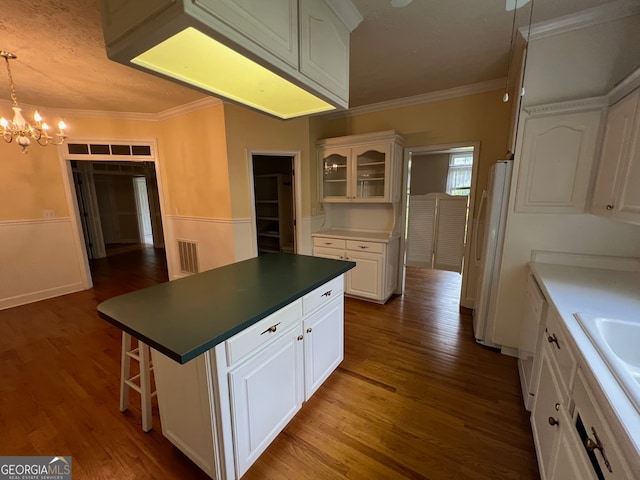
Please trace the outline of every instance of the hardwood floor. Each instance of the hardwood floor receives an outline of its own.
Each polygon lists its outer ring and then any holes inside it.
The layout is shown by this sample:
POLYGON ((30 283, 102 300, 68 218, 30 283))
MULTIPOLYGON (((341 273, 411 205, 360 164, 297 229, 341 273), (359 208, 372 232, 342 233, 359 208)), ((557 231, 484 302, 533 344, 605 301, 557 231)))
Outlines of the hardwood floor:
MULTIPOLYGON (((477 345, 473 339, 470 316, 458 312, 460 280, 458 274, 410 268, 407 277, 407 292, 382 306, 353 299, 346 299, 345 360, 245 475, 243 479, 534 479, 539 478, 527 412, 523 409, 515 359, 477 345)), ((94 289, 0 312, 0 455, 73 455, 73 479, 201 479, 209 478, 162 436, 156 411, 153 432, 142 433, 137 395, 132 394, 130 410, 123 414, 118 411, 120 331, 97 317, 95 306, 107 298, 167 280, 164 254, 149 248, 93 262, 94 289)))

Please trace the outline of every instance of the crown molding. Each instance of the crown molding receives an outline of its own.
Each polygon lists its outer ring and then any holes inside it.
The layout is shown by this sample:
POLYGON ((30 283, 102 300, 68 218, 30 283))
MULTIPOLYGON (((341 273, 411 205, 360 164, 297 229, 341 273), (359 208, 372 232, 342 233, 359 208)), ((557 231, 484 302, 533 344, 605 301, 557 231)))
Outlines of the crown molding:
POLYGON ((547 104, 524 107, 524 111, 531 116, 540 116, 563 113, 571 113, 603 109, 607 108, 609 104, 609 100, 607 96, 595 97, 547 104))
POLYGON ((347 117, 405 107, 428 103, 496 90, 504 88, 506 79, 502 78, 453 88, 444 90, 437 91, 415 96, 408 97, 352 108, 345 111, 335 112, 325 115, 328 119, 347 117))
POLYGON ((363 21, 363 17, 352 2, 351 0, 325 0, 328 5, 331 9, 341 20, 349 30, 351 32, 363 21))
POLYGON ((640 68, 638 68, 628 76, 616 85, 614 87, 609 93, 608 96, 610 104, 614 104, 635 89, 640 87, 640 68))
MULTIPOLYGON (((37 110, 44 116, 51 116, 67 118, 71 117, 80 118, 106 118, 124 120, 153 121, 162 121, 197 111, 216 106, 222 105, 223 101, 217 98, 207 96, 189 103, 181 105, 156 113, 121 112, 111 111, 72 109, 41 107, 28 104, 22 104, 20 105, 23 110, 37 110)), ((6 107, 11 108, 12 104, 10 101, 0 100, 0 108, 6 107)))
POLYGON ((519 29, 520 34, 526 39, 529 34, 529 41, 532 41, 567 32, 596 25, 603 23, 638 14, 640 14, 640 0, 619 0, 614 2, 609 3, 572 14, 560 17, 544 22, 537 23, 531 26, 524 26, 519 29))

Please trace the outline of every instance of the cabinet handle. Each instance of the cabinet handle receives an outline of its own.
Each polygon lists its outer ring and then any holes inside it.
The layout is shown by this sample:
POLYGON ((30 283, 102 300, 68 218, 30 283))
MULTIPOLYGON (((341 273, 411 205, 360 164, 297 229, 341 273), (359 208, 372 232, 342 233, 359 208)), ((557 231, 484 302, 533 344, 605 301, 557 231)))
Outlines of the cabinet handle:
POLYGON ((369 247, 370 246, 362 245, 357 246, 361 249, 368 249, 369 247))
POLYGON ((615 205, 609 204, 607 205, 606 206, 606 210, 613 210, 614 206, 615 205))
POLYGON ((555 343, 556 346, 559 350, 560 348, 559 344, 555 333, 554 333, 550 335, 549 334, 547 339, 549 343, 555 343))
POLYGON ((323 244, 327 245, 331 245, 334 243, 332 242, 326 242, 323 244))
POLYGON ((327 297, 331 296, 332 292, 332 290, 329 290, 325 292, 320 296, 327 296, 327 297))
POLYGON ((312 331, 312 328, 310 327, 308 328, 307 328, 306 332, 309 333, 313 332, 312 331))
POLYGON ((303 339, 303 335, 299 335, 297 338, 298 341, 302 341, 303 339))
POLYGON ((260 335, 262 335, 266 333, 272 333, 276 332, 277 328, 277 326, 282 322, 278 322, 278 323, 271 326, 261 333, 260 335))
POLYGON ((554 426, 555 426, 559 425, 559 421, 556 419, 550 416, 548 419, 549 425, 554 426))
POLYGON ((594 427, 591 427, 591 430, 595 438, 595 441, 589 437, 584 440, 585 446, 588 451, 592 452, 595 450, 599 450, 604 461, 606 467, 608 471, 612 473, 612 468, 607 458, 605 453, 604 448, 600 440, 594 427))

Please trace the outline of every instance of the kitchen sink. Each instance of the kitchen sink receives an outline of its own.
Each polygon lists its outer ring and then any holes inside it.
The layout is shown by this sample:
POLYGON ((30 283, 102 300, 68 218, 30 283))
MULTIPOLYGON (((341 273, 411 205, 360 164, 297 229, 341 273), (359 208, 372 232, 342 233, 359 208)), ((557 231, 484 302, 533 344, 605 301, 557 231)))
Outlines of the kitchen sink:
POLYGON ((603 316, 581 313, 574 313, 575 317, 609 368, 634 404, 636 408, 640 413, 640 319, 634 321, 610 318, 603 316))

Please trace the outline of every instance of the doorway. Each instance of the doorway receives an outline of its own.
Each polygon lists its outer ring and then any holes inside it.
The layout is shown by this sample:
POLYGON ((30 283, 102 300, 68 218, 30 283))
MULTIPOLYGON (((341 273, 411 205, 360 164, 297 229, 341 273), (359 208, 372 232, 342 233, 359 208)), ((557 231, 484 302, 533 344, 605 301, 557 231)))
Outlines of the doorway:
POLYGON ((468 280, 472 269, 470 253, 475 193, 479 146, 479 142, 405 148, 402 212, 401 265, 399 282, 403 290, 407 267, 436 269, 453 271, 461 275, 460 306, 472 309, 476 285, 468 280))
POLYGON ((101 161, 85 161, 71 160, 70 165, 72 171, 78 211, 80 217, 87 258, 93 260, 149 246, 161 249, 164 245, 162 222, 159 212, 159 202, 155 166, 153 162, 101 161))
POLYGON ((169 263, 164 241, 163 225, 166 219, 163 203, 161 172, 158 167, 157 148, 154 139, 124 140, 91 140, 70 138, 58 151, 61 171, 66 173, 62 177, 70 218, 76 253, 79 263, 83 289, 91 289, 94 280, 90 262, 108 261, 105 238, 105 224, 99 212, 105 208, 99 205, 95 179, 105 189, 99 192, 101 196, 114 196, 110 201, 115 205, 110 212, 113 230, 106 235, 116 234, 116 243, 128 238, 133 244, 115 243, 119 250, 135 249, 151 262, 161 262, 166 267, 169 263), (141 181, 135 179, 143 176, 146 188, 152 244, 143 243, 148 240, 144 225, 140 227, 140 220, 146 213, 142 192, 136 192, 136 184, 142 185, 141 181), (118 194, 122 185, 126 185, 126 189, 130 194, 127 201, 123 201, 118 194), (120 177, 112 185, 98 178, 102 175, 120 177))
POLYGON ((299 158, 299 154, 275 152, 251 152, 250 157, 250 164, 253 204, 253 221, 255 248, 257 255, 278 252, 296 253, 298 235, 297 230, 296 213, 299 209, 298 196, 299 187, 296 182, 295 171, 296 162, 299 158))

